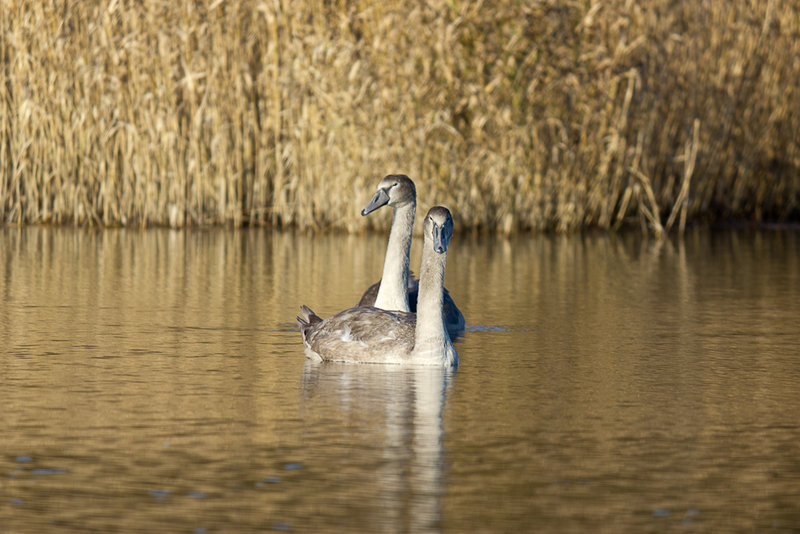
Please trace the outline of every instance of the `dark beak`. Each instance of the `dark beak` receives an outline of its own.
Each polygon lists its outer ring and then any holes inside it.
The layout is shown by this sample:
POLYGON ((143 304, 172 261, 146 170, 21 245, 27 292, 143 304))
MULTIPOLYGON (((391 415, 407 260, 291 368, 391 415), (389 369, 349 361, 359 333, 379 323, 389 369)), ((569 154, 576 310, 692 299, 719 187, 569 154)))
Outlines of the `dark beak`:
POLYGON ((361 211, 361 215, 365 216, 370 213, 385 205, 389 202, 389 197, 384 189, 378 189, 373 197, 366 207, 361 211))
POLYGON ((434 251, 440 254, 446 252, 448 246, 449 236, 446 235, 445 230, 445 226, 440 226, 434 223, 433 228, 433 245, 434 251))

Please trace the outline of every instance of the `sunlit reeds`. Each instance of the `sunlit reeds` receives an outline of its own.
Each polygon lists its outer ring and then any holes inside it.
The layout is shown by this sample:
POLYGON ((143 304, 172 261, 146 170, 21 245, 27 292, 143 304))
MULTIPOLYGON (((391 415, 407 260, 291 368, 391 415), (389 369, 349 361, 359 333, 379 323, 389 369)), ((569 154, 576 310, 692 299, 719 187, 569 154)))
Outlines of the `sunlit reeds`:
POLYGON ((352 230, 376 221, 357 216, 381 175, 403 171, 417 180, 422 212, 435 202, 451 206, 460 226, 495 230, 609 228, 636 221, 654 231, 682 226, 689 220, 798 218, 800 206, 800 3, 776 1, 690 2, 617 0, 604 3, 553 0, 477 2, 446 0, 400 2, 299 0, 186 2, 110 0, 44 2, 4 0, 0 15, 0 220, 4 222, 127 225, 263 224, 352 230))

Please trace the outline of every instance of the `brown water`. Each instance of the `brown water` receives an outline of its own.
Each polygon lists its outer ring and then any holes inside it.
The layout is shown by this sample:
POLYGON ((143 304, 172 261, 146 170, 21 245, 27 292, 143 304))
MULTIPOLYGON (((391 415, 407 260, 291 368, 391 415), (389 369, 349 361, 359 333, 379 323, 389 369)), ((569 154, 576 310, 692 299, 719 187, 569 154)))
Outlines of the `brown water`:
MULTIPOLYGON (((152 231, 1 228, 0 237, 0 532, 250 532, 271 530, 389 532, 800 532, 800 233, 697 230, 681 241, 654 242, 631 236, 524 237, 511 240, 456 235, 448 261, 447 286, 466 317, 469 330, 456 343, 462 366, 456 371, 379 366, 322 365, 306 362, 293 316, 304 302, 324 316, 353 304, 381 271, 386 236, 310 236, 254 230, 152 231)), ((418 243, 411 264, 419 262, 418 243)))

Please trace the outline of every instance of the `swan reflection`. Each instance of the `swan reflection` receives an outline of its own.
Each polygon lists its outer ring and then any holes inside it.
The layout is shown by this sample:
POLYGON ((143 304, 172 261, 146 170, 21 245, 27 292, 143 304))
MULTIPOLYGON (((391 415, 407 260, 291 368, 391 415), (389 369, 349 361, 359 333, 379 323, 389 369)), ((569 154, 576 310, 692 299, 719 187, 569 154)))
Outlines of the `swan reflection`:
POLYGON ((349 473, 345 484, 337 484, 337 493, 327 492, 326 498, 335 500, 337 506, 350 507, 365 520, 383 530, 420 532, 438 530, 441 517, 441 500, 444 488, 445 452, 443 444, 443 411, 447 390, 456 373, 456 369, 425 366, 356 365, 306 360, 302 382, 304 405, 313 416, 310 426, 338 427, 337 437, 333 446, 329 436, 321 455, 340 465, 341 471, 349 473), (364 511, 364 498, 368 498, 374 506, 364 511))

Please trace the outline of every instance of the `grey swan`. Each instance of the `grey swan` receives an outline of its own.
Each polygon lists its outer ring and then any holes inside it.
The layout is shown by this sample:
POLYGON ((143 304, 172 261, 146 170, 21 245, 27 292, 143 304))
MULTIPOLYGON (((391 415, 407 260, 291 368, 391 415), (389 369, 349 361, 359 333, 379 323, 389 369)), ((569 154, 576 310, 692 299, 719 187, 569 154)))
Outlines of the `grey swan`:
MULTIPOLYGON (((409 260, 416 205, 416 190, 413 181, 406 175, 398 174, 385 176, 378 185, 376 192, 371 200, 360 213, 365 216, 383 206, 390 206, 393 210, 393 218, 385 260, 382 279, 366 289, 357 306, 373 306, 383 309, 415 312, 417 308, 418 283, 411 275, 409 269, 409 260)), ((446 289, 444 289, 443 311, 445 316, 445 324, 449 334, 454 337, 464 332, 465 326, 465 319, 446 289)))
POLYGON ((442 308, 444 295, 443 284, 447 252, 452 237, 453 223, 451 215, 448 209, 437 205, 431 209, 426 216, 423 228, 424 238, 416 314, 402 311, 390 311, 370 306, 359 306, 345 310, 323 320, 306 306, 301 306, 301 316, 297 320, 302 336, 307 357, 319 361, 334 361, 356 363, 382 363, 432 365, 444 367, 454 367, 458 365, 458 356, 444 323, 442 308))

